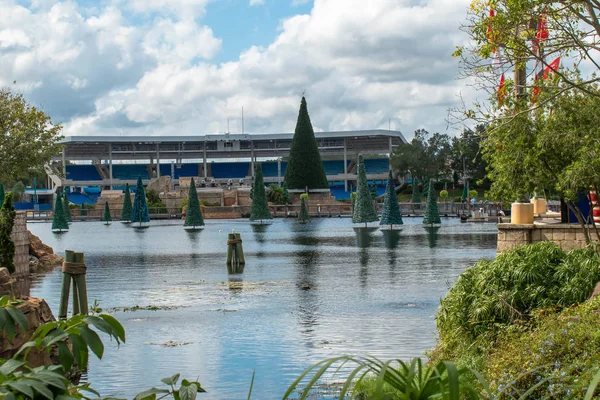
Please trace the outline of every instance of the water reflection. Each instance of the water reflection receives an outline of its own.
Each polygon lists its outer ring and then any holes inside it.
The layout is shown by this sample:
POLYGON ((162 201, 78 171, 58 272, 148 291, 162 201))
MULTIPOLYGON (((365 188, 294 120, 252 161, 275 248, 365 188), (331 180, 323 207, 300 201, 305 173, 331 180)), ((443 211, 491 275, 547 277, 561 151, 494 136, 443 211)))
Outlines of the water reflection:
POLYGON ((257 258, 261 259, 265 258, 266 254, 265 252, 264 245, 266 242, 266 236, 267 228, 271 225, 267 224, 250 224, 251 228, 254 234, 253 237, 256 242, 260 244, 257 253, 257 258))
POLYGON ((440 227, 435 227, 427 226, 423 228, 426 230, 426 234, 428 242, 430 248, 435 248, 437 245, 439 237, 438 230, 439 232, 440 227))
POLYGON ((199 238, 202 231, 203 230, 186 230, 188 239, 189 239, 190 243, 194 245, 197 244, 199 238))
POLYGON ((308 347, 315 347, 313 331, 318 323, 319 305, 317 290, 317 282, 319 274, 318 262, 319 260, 318 239, 314 234, 314 230, 307 224, 303 225, 297 225, 293 238, 293 242, 300 247, 296 253, 294 259, 294 263, 296 267, 296 280, 295 285, 297 290, 298 302, 297 302, 300 331, 303 336, 308 347))
POLYGON ((396 273, 396 268, 397 256, 396 249, 398 248, 400 241, 400 231, 390 230, 382 230, 385 246, 389 250, 387 251, 388 259, 388 267, 390 279, 391 283, 395 283, 396 273))
POLYGON ((369 263, 370 257, 369 248, 373 242, 373 234, 378 228, 355 228, 356 239, 357 245, 360 249, 359 256, 359 262, 360 266, 359 273, 359 279, 362 289, 366 288, 369 274, 369 263))

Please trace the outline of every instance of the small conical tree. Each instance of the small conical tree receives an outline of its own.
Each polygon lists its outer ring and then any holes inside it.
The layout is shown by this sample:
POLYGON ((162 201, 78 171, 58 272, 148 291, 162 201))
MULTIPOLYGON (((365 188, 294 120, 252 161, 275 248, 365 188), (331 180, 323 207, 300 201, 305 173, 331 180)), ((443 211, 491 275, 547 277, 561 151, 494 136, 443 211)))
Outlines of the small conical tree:
POLYGON ((437 202, 437 195, 435 191, 434 182, 430 178, 428 187, 429 187, 426 206, 424 211, 423 224, 426 225, 433 225, 441 223, 437 202))
POLYGON ((4 203, 5 195, 5 190, 3 184, 0 183, 0 204, 2 204, 4 203))
POLYGON ((357 188, 357 192, 353 215, 353 223, 364 223, 366 228, 368 222, 378 221, 377 213, 368 185, 363 157, 359 154, 358 159, 358 169, 357 188))
POLYGON ((308 194, 305 193, 300 196, 300 210, 298 216, 298 220, 303 223, 308 222, 309 218, 309 215, 307 206, 306 202, 308 201, 308 194))
POLYGON ((69 229, 68 222, 66 218, 63 204, 62 200, 62 196, 57 194, 56 199, 54 210, 53 220, 51 230, 61 232, 69 229))
POLYGON ((371 196, 373 200, 376 200, 377 196, 377 188, 376 184, 374 184, 369 187, 369 188, 371 196))
POLYGON ((16 212, 12 204, 12 194, 8 193, 4 197, 2 205, 0 209, 0 267, 5 267, 11 274, 15 272, 14 258, 15 254, 15 245, 11 237, 12 232, 16 215, 16 212))
POLYGON ((384 202, 380 224, 381 225, 390 225, 390 228, 393 229, 393 225, 402 225, 403 222, 393 181, 392 171, 390 169, 384 200, 384 202))
POLYGON ((130 189, 128 184, 126 184, 122 209, 120 220, 126 222, 131 222, 132 214, 132 205, 131 198, 130 189))
POLYGON ((150 221, 149 213, 146 198, 145 192, 142 181, 141 177, 138 177, 132 212, 131 221, 133 223, 139 223, 140 227, 142 223, 146 223, 150 221))
POLYGON ((255 181, 253 187, 253 192, 252 205, 250 219, 252 221, 260 221, 262 225, 262 220, 268 220, 273 219, 269 209, 264 185, 264 181, 261 164, 256 164, 255 171, 255 181))
POLYGON ((328 188, 327 179, 312 125, 309 116, 305 97, 302 97, 301 103, 294 135, 290 149, 289 158, 284 179, 290 189, 304 189, 307 187, 310 189, 324 189, 328 188))
POLYGON ((197 227, 201 227, 205 225, 200 207, 200 205, 194 180, 192 177, 190 184, 187 207, 186 215, 186 219, 184 225, 186 227, 191 227, 195 229, 197 227))
POLYGON ((102 221, 107 225, 111 223, 112 221, 111 213, 110 210, 108 202, 109 201, 105 202, 104 213, 102 221))
POLYGON ((65 217, 67 220, 67 222, 72 222, 72 218, 71 214, 70 203, 68 195, 68 192, 65 188, 63 196, 63 205, 65 213, 65 217))

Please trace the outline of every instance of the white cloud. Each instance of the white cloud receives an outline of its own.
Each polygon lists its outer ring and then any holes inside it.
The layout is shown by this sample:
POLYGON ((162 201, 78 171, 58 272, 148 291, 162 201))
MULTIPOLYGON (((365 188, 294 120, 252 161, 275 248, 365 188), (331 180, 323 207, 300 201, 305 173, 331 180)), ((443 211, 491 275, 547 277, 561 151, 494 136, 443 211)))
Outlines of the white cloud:
POLYGON ((315 0, 311 14, 294 16, 282 21, 278 35, 267 47, 254 46, 242 52, 237 60, 219 64, 211 62, 223 45, 212 29, 199 21, 210 0, 161 1, 157 0, 114 0, 112 5, 93 11, 81 9, 73 3, 60 3, 30 11, 13 3, 0 0, 0 4, 10 8, 11 19, 0 17, 0 49, 10 49, 0 52, 0 86, 16 80, 29 91, 28 97, 41 104, 56 118, 65 123, 65 133, 81 135, 104 134, 198 134, 226 130, 227 118, 232 118, 231 131, 238 129, 241 106, 246 112, 246 132, 270 132, 293 131, 301 93, 306 90, 311 118, 316 130, 387 128, 390 117, 394 128, 401 129, 408 137, 415 129, 444 130, 447 109, 458 102, 458 92, 466 91, 456 79, 457 63, 450 57, 455 45, 465 40, 458 29, 470 0, 315 0), (126 16, 130 12, 148 14, 142 25, 133 25, 126 16))

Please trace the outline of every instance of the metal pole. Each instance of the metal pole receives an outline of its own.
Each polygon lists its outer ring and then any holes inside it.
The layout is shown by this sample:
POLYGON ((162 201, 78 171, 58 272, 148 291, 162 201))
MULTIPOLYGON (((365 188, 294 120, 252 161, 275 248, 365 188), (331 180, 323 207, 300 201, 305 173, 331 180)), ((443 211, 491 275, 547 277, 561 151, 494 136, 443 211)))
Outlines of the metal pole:
POLYGON ((277 161, 278 165, 278 185, 281 186, 281 157, 279 157, 277 161))
POLYGON ((205 136, 204 149, 204 157, 203 161, 204 175, 205 181, 207 178, 207 151, 206 146, 207 148, 207 141, 205 136))
MULTIPOLYGON (((344 149, 344 168, 343 168, 345 176, 348 172, 347 167, 347 151, 346 138, 343 139, 344 149)), ((344 189, 346 193, 348 190, 348 182, 346 178, 344 178, 344 189)))
POLYGON ((156 145, 156 174, 157 178, 160 178, 160 160, 159 149, 160 145, 158 142, 156 145))
POLYGON ((255 164, 254 166, 255 161, 254 150, 254 145, 252 140, 251 143, 251 174, 252 178, 254 178, 254 174, 255 164))
POLYGON ((109 179, 110 189, 113 190, 113 171, 112 148, 112 143, 109 143, 109 179))

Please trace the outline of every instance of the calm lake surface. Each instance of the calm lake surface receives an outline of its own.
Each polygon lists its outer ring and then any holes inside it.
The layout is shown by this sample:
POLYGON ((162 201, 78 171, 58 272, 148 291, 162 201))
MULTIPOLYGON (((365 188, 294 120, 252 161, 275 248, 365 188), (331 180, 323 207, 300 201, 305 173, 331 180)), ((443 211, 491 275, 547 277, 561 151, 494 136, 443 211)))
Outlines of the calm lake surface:
MULTIPOLYGON (((275 220, 271 226, 254 227, 246 220, 224 221, 209 220, 204 231, 197 233, 184 232, 181 221, 158 221, 147 230, 136 230, 120 223, 104 226, 100 222, 72 223, 69 233, 54 235, 47 223, 30 223, 29 229, 62 255, 65 249, 84 251, 88 268, 87 279, 89 301, 98 300, 104 309, 138 306, 175 307, 169 310, 114 312, 126 329, 127 342, 119 348, 107 340, 104 359, 100 361, 90 355, 88 378, 102 395, 131 398, 144 389, 161 385, 160 379, 178 372, 190 381, 198 378, 209 394, 200 398, 221 399, 246 399, 252 375, 256 371, 253 399, 280 399, 290 383, 307 367, 324 358, 345 354, 368 354, 387 359, 420 356, 435 343, 435 312, 448 287, 464 269, 480 259, 495 257, 497 228, 494 224, 460 224, 458 219, 444 219, 437 233, 429 233, 421 224, 421 218, 407 218, 401 232, 394 234, 377 230, 357 232, 347 218, 312 220, 308 225, 299 225, 293 220, 275 220), (247 264, 242 274, 228 275, 225 262, 227 232, 241 232, 247 264), (164 346, 171 340, 178 346, 164 346)), ((59 268, 34 280, 31 291, 33 296, 45 298, 57 316, 62 274, 59 268)))

